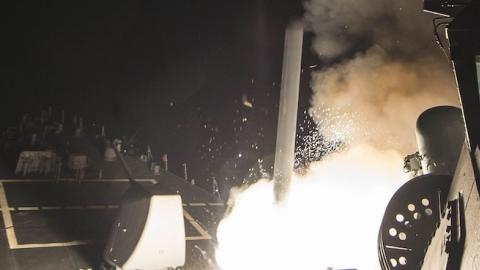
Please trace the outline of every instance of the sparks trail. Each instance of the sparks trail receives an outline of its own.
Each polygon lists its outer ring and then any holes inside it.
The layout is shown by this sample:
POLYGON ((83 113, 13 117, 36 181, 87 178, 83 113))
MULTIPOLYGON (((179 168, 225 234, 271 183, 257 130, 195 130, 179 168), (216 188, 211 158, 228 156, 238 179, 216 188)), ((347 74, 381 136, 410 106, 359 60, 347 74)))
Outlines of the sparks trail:
POLYGON ((295 157, 295 168, 301 171, 307 168, 310 163, 321 160, 322 157, 342 148, 342 141, 339 140, 333 141, 326 140, 324 136, 322 135, 320 127, 314 121, 312 117, 307 111, 303 111, 303 119, 297 129, 295 157))

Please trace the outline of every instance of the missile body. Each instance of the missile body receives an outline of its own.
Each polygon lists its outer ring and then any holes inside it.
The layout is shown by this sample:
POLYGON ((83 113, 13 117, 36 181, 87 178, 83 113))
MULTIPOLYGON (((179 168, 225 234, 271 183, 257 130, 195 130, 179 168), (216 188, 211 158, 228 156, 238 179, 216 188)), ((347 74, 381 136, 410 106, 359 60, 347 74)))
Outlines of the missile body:
POLYGON ((296 128, 298 106, 301 65, 303 37, 303 23, 300 21, 291 21, 287 27, 285 35, 282 76, 278 121, 274 170, 274 185, 275 199, 277 203, 281 202, 287 197, 294 166, 294 160, 296 128))

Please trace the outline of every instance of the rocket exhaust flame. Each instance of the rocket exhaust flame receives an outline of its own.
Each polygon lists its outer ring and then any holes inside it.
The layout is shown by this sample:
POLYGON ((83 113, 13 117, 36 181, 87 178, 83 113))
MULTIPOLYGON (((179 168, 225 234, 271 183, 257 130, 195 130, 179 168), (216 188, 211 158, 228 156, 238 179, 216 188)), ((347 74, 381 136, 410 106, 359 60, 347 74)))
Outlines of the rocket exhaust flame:
POLYGON ((281 205, 275 203, 272 182, 262 180, 243 191, 232 192, 234 203, 229 215, 224 218, 218 228, 217 237, 219 245, 216 252, 216 260, 222 270, 265 269, 279 270, 288 269, 300 269, 355 268, 365 270, 379 269, 376 259, 376 238, 385 207, 393 193, 403 182, 401 169, 402 157, 394 151, 384 151, 366 145, 362 145, 332 154, 320 162, 312 163, 307 175, 293 177, 289 194, 281 205))

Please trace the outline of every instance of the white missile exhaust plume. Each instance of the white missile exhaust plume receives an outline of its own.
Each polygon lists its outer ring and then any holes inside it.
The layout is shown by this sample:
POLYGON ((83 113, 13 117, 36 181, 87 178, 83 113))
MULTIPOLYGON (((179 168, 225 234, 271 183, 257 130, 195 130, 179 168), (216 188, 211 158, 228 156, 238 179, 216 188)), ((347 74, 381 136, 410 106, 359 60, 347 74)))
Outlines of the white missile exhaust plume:
POLYGON ((305 18, 315 35, 313 47, 323 64, 323 69, 313 74, 311 107, 309 111, 325 138, 343 145, 342 149, 311 164, 306 174, 293 179, 289 194, 284 204, 274 205, 273 184, 265 179, 251 186, 231 193, 232 207, 218 227, 216 259, 222 270, 251 269, 327 269, 355 268, 361 270, 380 269, 376 248, 379 227, 386 205, 396 189, 406 180, 401 172, 403 156, 415 150, 415 120, 423 110, 436 105, 459 105, 452 72, 440 51, 434 45, 431 24, 432 17, 421 12, 421 0, 347 0, 343 1, 325 0, 310 0, 305 2, 306 13, 305 18))
POLYGON ((222 270, 248 270, 326 269, 330 266, 340 269, 354 268, 368 270, 378 269, 376 242, 380 223, 386 202, 403 182, 401 168, 402 157, 393 151, 382 151, 366 145, 361 145, 342 152, 331 154, 322 162, 313 163, 307 175, 294 177, 288 199, 282 204, 275 204, 272 181, 263 180, 245 190, 232 193, 234 204, 229 215, 219 225, 217 235, 219 246, 216 253, 216 260, 222 270))

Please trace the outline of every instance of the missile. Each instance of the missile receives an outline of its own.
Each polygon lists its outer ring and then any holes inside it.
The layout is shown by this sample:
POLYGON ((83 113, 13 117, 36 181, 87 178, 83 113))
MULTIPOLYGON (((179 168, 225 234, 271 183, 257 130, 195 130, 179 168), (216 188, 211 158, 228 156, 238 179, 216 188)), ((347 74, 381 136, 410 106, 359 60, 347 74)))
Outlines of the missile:
POLYGON ((285 34, 282 74, 279 111, 277 130, 276 145, 274 168, 274 187, 275 199, 277 203, 281 203, 287 197, 294 167, 294 160, 296 128, 299 93, 303 37, 303 22, 299 20, 295 20, 290 22, 286 29, 285 34))

